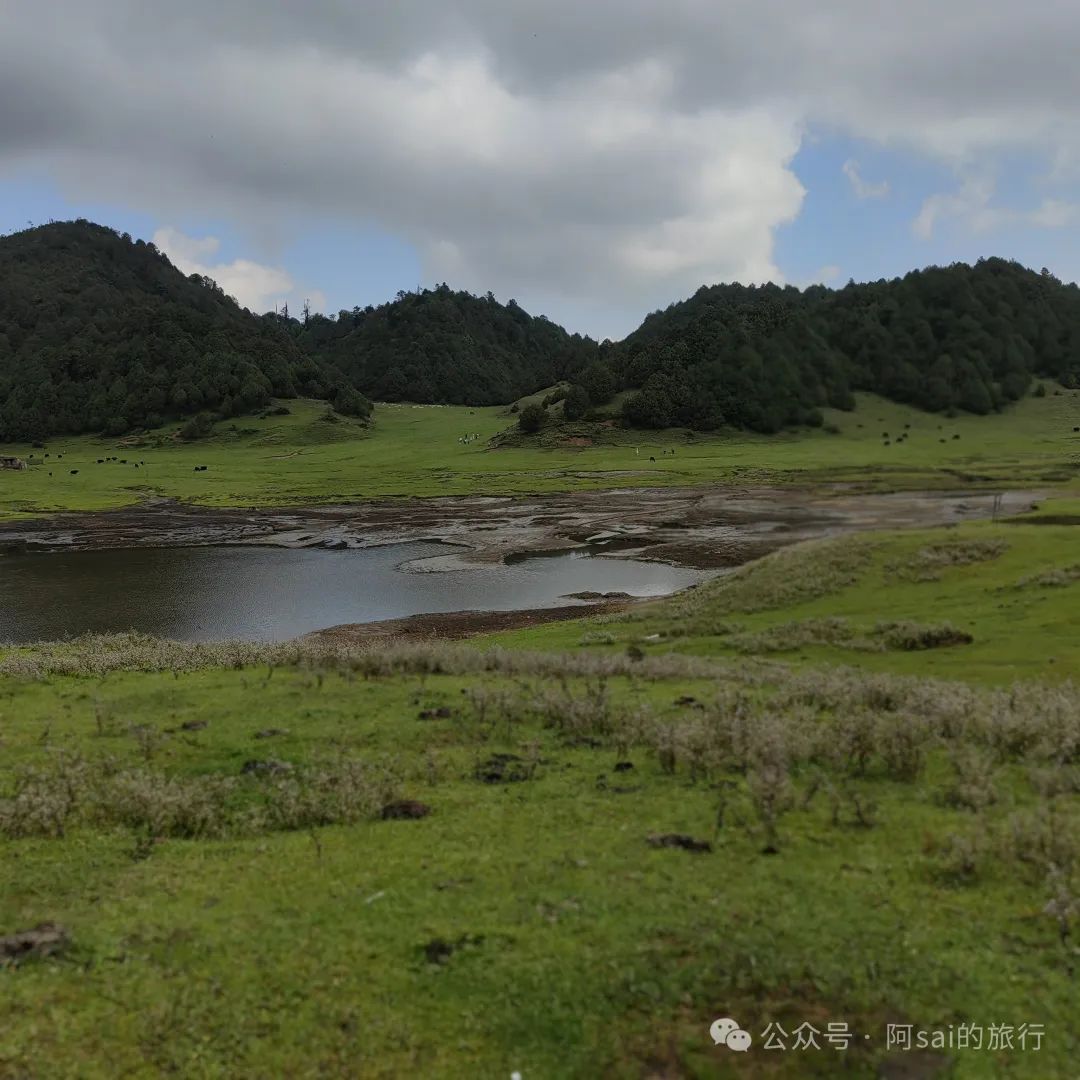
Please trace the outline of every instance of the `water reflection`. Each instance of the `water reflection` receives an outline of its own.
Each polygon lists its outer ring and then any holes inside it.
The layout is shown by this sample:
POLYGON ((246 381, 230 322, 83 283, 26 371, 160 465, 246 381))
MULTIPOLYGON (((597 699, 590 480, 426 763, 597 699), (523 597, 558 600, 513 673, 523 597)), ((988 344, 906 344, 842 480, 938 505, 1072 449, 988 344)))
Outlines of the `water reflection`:
POLYGON ((285 549, 265 547, 220 547, 0 554, 0 642, 15 643, 68 637, 82 633, 136 630, 184 640, 244 639, 281 640, 331 625, 394 618, 413 614, 464 610, 510 610, 566 604, 564 593, 624 591, 636 596, 664 595, 703 579, 703 573, 654 563, 564 554, 440 573, 410 573, 398 568, 404 563, 445 554, 447 547, 434 543, 413 543, 363 550, 285 549))

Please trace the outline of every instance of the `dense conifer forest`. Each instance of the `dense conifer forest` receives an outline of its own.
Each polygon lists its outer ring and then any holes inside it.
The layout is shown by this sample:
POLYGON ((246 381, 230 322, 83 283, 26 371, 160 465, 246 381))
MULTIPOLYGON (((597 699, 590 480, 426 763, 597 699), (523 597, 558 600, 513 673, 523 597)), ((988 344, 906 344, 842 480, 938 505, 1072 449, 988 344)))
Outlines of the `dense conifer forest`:
POLYGON ((849 285, 841 289, 724 285, 701 288, 692 298, 655 313, 613 351, 612 362, 621 385, 639 388, 624 404, 623 415, 635 425, 656 427, 683 426, 707 430, 726 424, 766 432, 801 423, 820 423, 820 406, 851 407, 853 390, 865 390, 933 412, 964 411, 983 415, 1023 396, 1041 375, 1080 387, 1080 288, 1063 284, 1046 270, 1038 273, 997 258, 914 271, 901 279, 849 285))
POLYGON ((182 275, 153 245, 84 221, 44 225, 0 239, 0 442, 90 431, 114 435, 198 414, 225 417, 264 408, 272 398, 311 397, 327 400, 338 412, 367 417, 371 399, 484 406, 507 403, 561 381, 570 387, 546 399, 547 412, 528 418, 537 429, 558 401, 566 419, 586 419, 624 390, 619 415, 633 427, 715 429, 724 425, 766 432, 822 421, 821 407, 850 408, 859 389, 931 411, 985 414, 1040 388, 1041 376, 1080 387, 1080 288, 998 258, 915 271, 902 278, 841 288, 715 285, 648 317, 624 342, 596 344, 518 306, 440 286, 404 294, 381 306, 342 311, 335 317, 247 312, 209 278, 182 275))
POLYGON ((153 245, 84 221, 47 224, 0 239, 0 441, 99 431, 113 435, 205 412, 224 417, 264 408, 272 399, 301 396, 328 399, 342 412, 365 416, 371 407, 339 371, 306 354, 275 317, 254 316, 242 309, 208 278, 183 276, 153 245))
POLYGON ((512 299, 504 306, 489 293, 483 298, 442 286, 399 295, 395 301, 379 306, 340 312, 336 320, 318 316, 309 318, 299 334, 299 341, 314 355, 331 362, 376 400, 475 405, 504 404, 575 375, 596 355, 596 344, 588 338, 572 335, 543 316, 531 316, 512 299))

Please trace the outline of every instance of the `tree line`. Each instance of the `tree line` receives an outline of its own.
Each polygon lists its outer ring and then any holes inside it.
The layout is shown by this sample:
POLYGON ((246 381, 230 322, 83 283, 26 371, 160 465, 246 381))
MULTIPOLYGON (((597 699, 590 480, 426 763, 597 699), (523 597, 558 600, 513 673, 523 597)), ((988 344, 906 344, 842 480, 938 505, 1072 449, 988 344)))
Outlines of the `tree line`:
POLYGON ((1026 394, 1039 376, 1080 387, 1080 288, 999 258, 914 271, 901 278, 829 289, 725 284, 700 288, 692 297, 649 315, 625 341, 597 343, 509 302, 439 287, 400 293, 393 302, 326 315, 247 312, 209 278, 183 275, 153 245, 85 221, 48 224, 0 239, 0 442, 35 439, 56 433, 102 432, 111 436, 201 414, 224 417, 266 408, 272 398, 313 397, 348 415, 368 417, 372 399, 481 406, 507 403, 558 383, 564 388, 519 416, 524 428, 539 428, 557 403, 565 420, 587 419, 621 395, 616 413, 630 426, 706 430, 730 426, 765 432, 822 422, 821 407, 852 408, 855 391, 864 390, 931 411, 989 413, 1026 394))
POLYGON ((1025 395, 1039 376, 1055 378, 1068 387, 1080 387, 1080 288, 1063 283, 1045 269, 1039 274, 1011 261, 990 257, 971 266, 963 263, 914 271, 901 278, 847 286, 841 289, 724 285, 701 288, 693 297, 647 317, 640 328, 613 350, 613 366, 623 387, 635 388, 621 409, 628 423, 645 427, 683 426, 707 431, 725 424, 770 433, 792 424, 821 424, 820 407, 852 408, 854 390, 868 391, 933 412, 989 413, 1025 395))
POLYGON ((0 239, 0 441, 36 440, 50 435, 101 432, 112 436, 204 412, 222 418, 265 408, 273 398, 311 397, 326 400, 340 412, 363 417, 370 413, 371 404, 341 371, 305 352, 274 316, 255 316, 242 309, 211 279, 180 273, 154 245, 85 221, 48 224, 0 239))

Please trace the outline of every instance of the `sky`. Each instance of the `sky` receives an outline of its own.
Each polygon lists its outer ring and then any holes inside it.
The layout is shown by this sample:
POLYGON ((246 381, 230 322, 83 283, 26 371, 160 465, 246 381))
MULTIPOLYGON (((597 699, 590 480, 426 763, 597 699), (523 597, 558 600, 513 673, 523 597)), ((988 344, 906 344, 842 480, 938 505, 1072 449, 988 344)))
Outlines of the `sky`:
POLYGON ((1080 272, 1080 5, 1059 0, 911 0, 887 6, 844 0, 410 0, 378 5, 328 0, 289 5, 214 0, 6 0, 0 14, 0 231, 84 216, 155 242, 183 271, 208 274, 252 311, 304 304, 331 315, 439 282, 508 300, 595 338, 622 338, 648 313, 715 282, 829 284, 896 276, 916 267, 999 254, 1074 282, 1080 272))

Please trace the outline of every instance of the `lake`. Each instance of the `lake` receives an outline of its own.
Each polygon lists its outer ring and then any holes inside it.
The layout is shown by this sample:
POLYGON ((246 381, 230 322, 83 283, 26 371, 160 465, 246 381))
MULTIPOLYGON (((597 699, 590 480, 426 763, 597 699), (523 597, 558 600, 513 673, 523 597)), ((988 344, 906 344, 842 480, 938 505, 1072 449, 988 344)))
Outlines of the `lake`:
POLYGON ((658 563, 577 553, 537 556, 504 563, 424 573, 401 568, 418 560, 439 559, 429 565, 444 565, 448 547, 434 542, 417 542, 364 549, 339 550, 242 546, 150 548, 92 551, 8 553, 0 555, 0 641, 8 644, 67 638, 87 632, 139 631, 181 640, 283 640, 337 624, 375 621, 417 614, 468 610, 514 610, 571 604, 564 594, 586 591, 623 592, 639 597, 663 596, 703 580, 708 574, 658 563))

